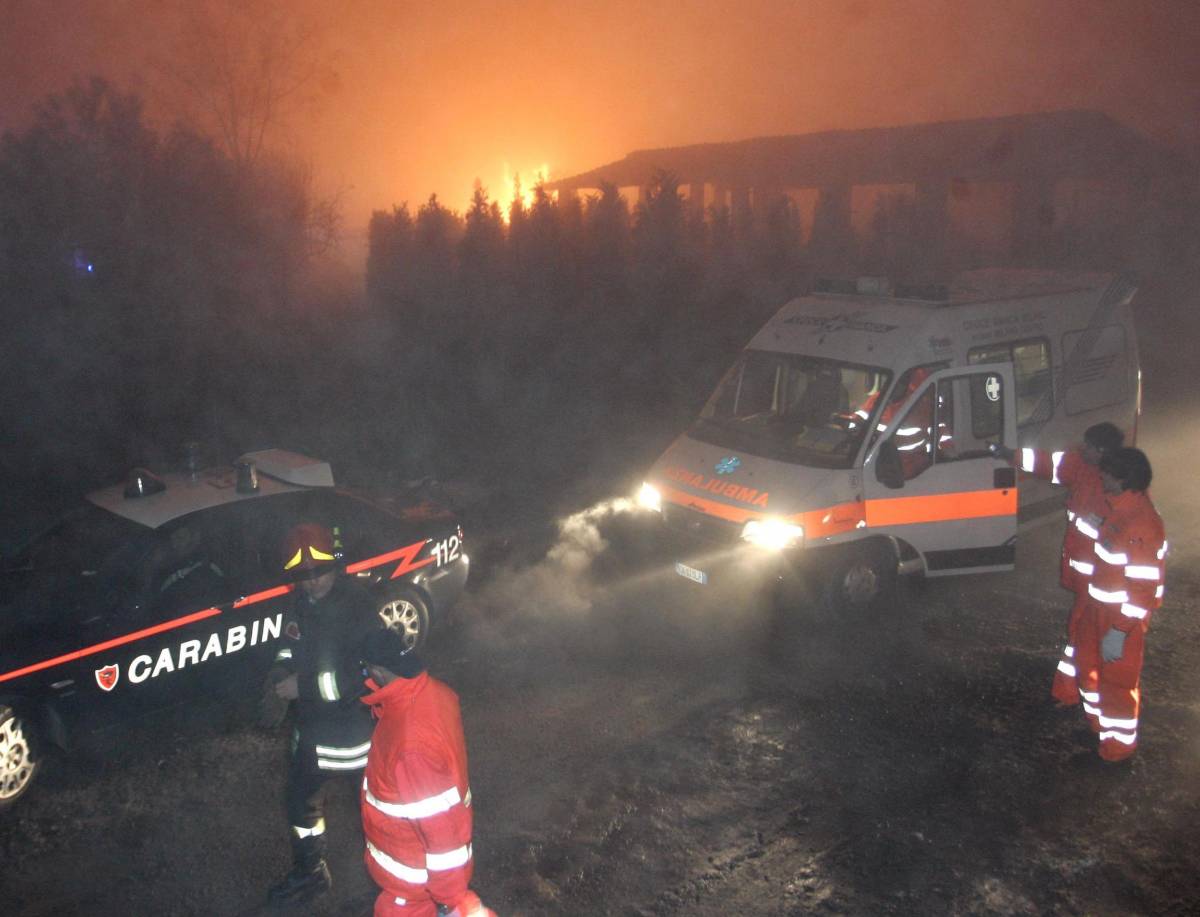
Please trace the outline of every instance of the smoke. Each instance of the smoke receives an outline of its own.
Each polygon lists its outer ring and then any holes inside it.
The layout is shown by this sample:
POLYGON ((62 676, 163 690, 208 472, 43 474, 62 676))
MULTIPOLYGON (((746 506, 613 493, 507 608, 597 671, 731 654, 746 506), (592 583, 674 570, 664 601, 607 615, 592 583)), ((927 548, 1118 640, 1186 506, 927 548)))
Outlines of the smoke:
POLYGON ((612 498, 563 517, 555 523, 556 537, 540 558, 529 564, 508 563, 493 573, 483 589, 465 596, 460 606, 477 623, 512 623, 512 618, 535 619, 543 622, 585 619, 608 594, 608 588, 592 576, 596 561, 611 547, 603 529, 617 518, 630 516, 635 506, 628 498, 612 498))

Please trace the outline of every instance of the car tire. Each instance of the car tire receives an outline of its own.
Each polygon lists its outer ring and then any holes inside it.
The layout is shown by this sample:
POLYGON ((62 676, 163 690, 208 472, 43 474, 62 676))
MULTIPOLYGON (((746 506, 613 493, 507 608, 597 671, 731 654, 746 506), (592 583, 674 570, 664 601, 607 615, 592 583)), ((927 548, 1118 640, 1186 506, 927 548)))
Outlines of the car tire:
POLYGON ((416 590, 405 587, 392 587, 382 593, 377 605, 378 614, 387 628, 401 636, 407 651, 421 651, 427 643, 430 626, 430 614, 427 602, 416 590))
POLYGON ((859 545, 848 546, 835 554, 825 571, 820 590, 820 602, 826 612, 841 615, 859 615, 879 612, 888 602, 894 600, 897 575, 897 558, 891 543, 883 540, 875 540, 859 545))
POLYGON ((33 782, 40 768, 40 763, 34 729, 31 723, 12 707, 0 703, 0 810, 12 804, 25 793, 33 782))

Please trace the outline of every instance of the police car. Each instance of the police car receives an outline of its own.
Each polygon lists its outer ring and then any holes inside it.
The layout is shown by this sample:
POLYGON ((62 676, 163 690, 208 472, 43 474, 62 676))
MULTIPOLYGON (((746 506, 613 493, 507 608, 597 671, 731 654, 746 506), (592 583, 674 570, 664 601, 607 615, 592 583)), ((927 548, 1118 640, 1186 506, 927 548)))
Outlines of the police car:
POLYGON ((12 803, 30 787, 47 748, 73 749, 80 739, 158 709, 193 700, 256 691, 274 656, 293 587, 282 571, 281 546, 285 533, 298 522, 316 522, 333 530, 345 572, 360 579, 376 598, 379 616, 414 649, 424 644, 431 625, 462 593, 469 572, 462 531, 452 511, 430 499, 393 506, 336 486, 328 463, 277 449, 245 454, 232 467, 159 475, 137 468, 125 483, 90 494, 83 505, 4 562, 3 592, 0 596, 0 808, 12 803))

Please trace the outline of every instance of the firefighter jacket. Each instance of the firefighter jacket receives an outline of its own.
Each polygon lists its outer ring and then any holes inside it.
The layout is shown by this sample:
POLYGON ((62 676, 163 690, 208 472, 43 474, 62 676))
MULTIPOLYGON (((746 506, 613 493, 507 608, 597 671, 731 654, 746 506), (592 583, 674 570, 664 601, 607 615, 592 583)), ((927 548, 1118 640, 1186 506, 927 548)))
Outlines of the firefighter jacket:
POLYGON ((277 680, 279 668, 297 676, 297 746, 315 749, 317 768, 330 771, 351 770, 364 767, 374 722, 361 701, 363 680, 358 652, 373 630, 383 633, 383 622, 375 612, 369 596, 351 579, 339 576, 328 595, 315 602, 298 590, 293 610, 285 620, 273 678, 277 680))
POLYGON ((1089 597, 1101 609, 1100 636, 1113 627, 1126 633, 1138 628, 1144 633, 1155 610, 1161 606, 1164 594, 1165 560, 1168 548, 1162 521, 1146 492, 1125 491, 1109 498, 1110 509, 1100 525, 1094 545, 1095 569, 1087 587, 1089 597))
POLYGON ((1100 521, 1107 510, 1107 503, 1098 467, 1085 462, 1079 449, 1052 452, 1024 447, 1020 452, 1020 466, 1023 471, 1041 479, 1065 486, 1068 492, 1066 505, 1067 525, 1063 542, 1060 581, 1063 587, 1077 592, 1086 587, 1088 578, 1094 573, 1092 550, 1100 521))
POLYGON ((365 696, 363 703, 371 705, 378 720, 361 792, 361 805, 366 846, 365 863, 374 881, 388 893, 411 902, 428 899, 451 908, 476 900, 468 888, 472 872, 472 813, 466 754, 458 697, 448 686, 423 672, 414 678, 399 678, 365 696))

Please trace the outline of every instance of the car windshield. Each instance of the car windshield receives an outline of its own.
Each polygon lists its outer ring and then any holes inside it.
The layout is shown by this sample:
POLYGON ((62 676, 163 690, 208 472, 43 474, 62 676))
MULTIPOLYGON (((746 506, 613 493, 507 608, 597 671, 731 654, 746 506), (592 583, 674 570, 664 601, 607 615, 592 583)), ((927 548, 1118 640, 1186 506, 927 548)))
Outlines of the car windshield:
POLYGON ((850 468, 891 378, 890 372, 880 368, 848 364, 809 356, 746 349, 717 386, 688 435, 699 440, 769 458, 818 467, 850 468))
POLYGON ((128 560, 141 555, 153 541, 154 534, 151 529, 89 503, 87 503, 61 520, 47 531, 30 541, 8 564, 8 571, 92 577, 99 576, 117 567, 126 568, 128 560))

